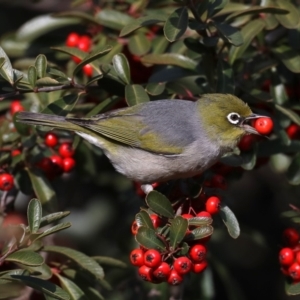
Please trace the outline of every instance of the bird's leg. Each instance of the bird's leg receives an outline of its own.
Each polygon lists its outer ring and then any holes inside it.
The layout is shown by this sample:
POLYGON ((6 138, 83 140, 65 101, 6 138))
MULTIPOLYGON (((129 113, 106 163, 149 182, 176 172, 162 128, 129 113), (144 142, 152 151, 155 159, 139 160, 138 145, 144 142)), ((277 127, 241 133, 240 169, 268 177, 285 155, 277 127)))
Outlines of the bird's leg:
POLYGON ((142 183, 141 188, 146 195, 155 189, 153 187, 151 184, 143 184, 142 183))

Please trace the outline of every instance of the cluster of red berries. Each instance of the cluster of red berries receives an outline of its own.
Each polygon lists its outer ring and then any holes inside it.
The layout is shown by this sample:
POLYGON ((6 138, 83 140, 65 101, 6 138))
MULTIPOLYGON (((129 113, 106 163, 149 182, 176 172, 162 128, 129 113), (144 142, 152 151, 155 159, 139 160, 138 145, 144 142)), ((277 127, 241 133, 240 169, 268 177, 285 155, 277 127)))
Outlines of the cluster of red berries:
MULTIPOLYGON (((85 52, 89 52, 91 48, 92 42, 90 37, 86 35, 81 36, 74 32, 71 32, 67 37, 66 41, 66 45, 69 47, 76 47, 80 50, 85 52)), ((89 77, 91 77, 93 73, 93 70, 91 65, 89 64, 85 64, 82 69, 84 74, 89 77)), ((74 62, 78 64, 79 63, 81 62, 81 59, 75 56, 72 57, 72 58, 74 62)))
POLYGON ((300 237, 299 233, 296 229, 292 228, 288 228, 283 231, 283 236, 285 247, 282 248, 279 253, 279 261, 281 266, 281 270, 284 275, 292 279, 294 283, 300 282, 300 237))
POLYGON ((45 136, 44 141, 45 145, 50 148, 54 149, 54 148, 58 147, 57 152, 59 154, 54 154, 49 157, 45 157, 38 162, 37 166, 45 172, 50 179, 54 178, 64 172, 68 173, 73 169, 75 165, 75 161, 73 157, 75 152, 70 143, 63 143, 59 144, 59 138, 55 133, 49 132, 45 136))
MULTIPOLYGON (((172 255, 171 251, 166 251, 162 253, 155 249, 145 249, 145 247, 141 246, 130 253, 130 261, 132 265, 139 267, 138 273, 143 280, 155 283, 167 282, 172 285, 178 285, 183 281, 184 275, 188 274, 189 272, 200 273, 206 269, 207 265, 206 257, 207 249, 204 243, 209 239, 203 239, 199 241, 194 241, 190 243, 188 254, 176 257, 172 255)), ((150 217, 155 230, 165 224, 164 221, 157 214, 151 214, 150 217)), ((138 227, 137 223, 135 220, 132 225, 132 233, 137 235, 138 227)), ((210 214, 205 211, 206 215, 198 214, 201 216, 210 216, 210 214)), ((185 215, 181 216, 185 218, 189 216, 185 215)), ((190 231, 188 229, 186 235, 188 235, 190 231)))

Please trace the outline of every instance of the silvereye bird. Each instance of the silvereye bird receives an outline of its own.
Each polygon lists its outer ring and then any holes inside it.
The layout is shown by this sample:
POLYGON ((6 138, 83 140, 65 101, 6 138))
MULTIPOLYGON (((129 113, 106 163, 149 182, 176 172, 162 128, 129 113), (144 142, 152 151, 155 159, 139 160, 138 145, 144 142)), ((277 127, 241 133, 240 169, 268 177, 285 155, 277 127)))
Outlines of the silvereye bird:
POLYGON ((247 124, 248 120, 262 117, 253 113, 248 105, 235 96, 222 94, 205 94, 196 102, 184 100, 162 100, 147 102, 101 114, 88 118, 65 117, 45 114, 26 112, 20 112, 17 117, 17 121, 33 125, 41 125, 59 129, 72 131, 96 146, 100 147, 111 161, 117 171, 135 181, 146 184, 174 179, 191 177, 204 171, 217 162, 220 157, 234 149, 242 136, 248 133, 259 134, 254 128, 247 124))

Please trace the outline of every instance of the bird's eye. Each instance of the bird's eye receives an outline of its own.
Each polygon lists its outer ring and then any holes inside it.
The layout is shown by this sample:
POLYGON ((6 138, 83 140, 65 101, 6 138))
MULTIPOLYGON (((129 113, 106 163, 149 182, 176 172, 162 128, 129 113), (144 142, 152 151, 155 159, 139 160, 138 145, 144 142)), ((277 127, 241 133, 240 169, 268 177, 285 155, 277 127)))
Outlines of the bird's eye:
POLYGON ((240 115, 237 113, 233 112, 227 115, 227 117, 228 121, 233 124, 238 124, 240 120, 240 115))

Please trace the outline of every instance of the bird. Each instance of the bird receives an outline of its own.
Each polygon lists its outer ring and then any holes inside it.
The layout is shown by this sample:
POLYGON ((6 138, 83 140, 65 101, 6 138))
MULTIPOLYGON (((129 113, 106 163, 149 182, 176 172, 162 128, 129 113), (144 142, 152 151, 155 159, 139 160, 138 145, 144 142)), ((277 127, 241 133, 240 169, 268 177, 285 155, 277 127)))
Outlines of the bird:
POLYGON ((100 147, 118 172, 123 174, 130 179, 140 183, 145 186, 155 182, 163 182, 171 180, 192 177, 202 173, 213 165, 224 155, 233 151, 242 137, 247 134, 259 134, 255 128, 250 125, 250 121, 264 116, 254 114, 248 105, 236 96, 229 94, 214 93, 201 95, 197 101, 170 99, 150 101, 137 104, 133 106, 114 110, 87 118, 81 118, 29 112, 18 112, 17 121, 31 125, 40 125, 74 132, 95 146, 100 147))

